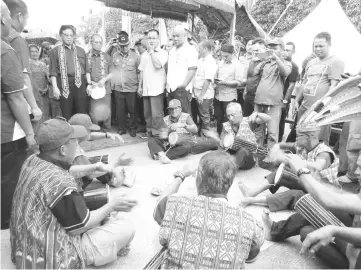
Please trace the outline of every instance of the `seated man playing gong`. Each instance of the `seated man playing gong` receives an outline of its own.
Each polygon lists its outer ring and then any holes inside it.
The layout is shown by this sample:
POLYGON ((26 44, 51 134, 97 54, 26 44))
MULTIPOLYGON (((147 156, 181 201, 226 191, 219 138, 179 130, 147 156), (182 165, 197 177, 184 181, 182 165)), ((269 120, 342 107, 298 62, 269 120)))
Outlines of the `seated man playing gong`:
POLYGON ((169 102, 169 115, 163 118, 164 122, 162 130, 159 135, 159 137, 153 137, 148 140, 148 146, 151 154, 154 159, 159 159, 162 163, 167 164, 171 163, 171 160, 185 156, 191 153, 196 154, 202 153, 211 150, 218 150, 218 145, 217 141, 213 139, 197 137, 198 129, 190 114, 182 112, 181 102, 175 98, 169 102))

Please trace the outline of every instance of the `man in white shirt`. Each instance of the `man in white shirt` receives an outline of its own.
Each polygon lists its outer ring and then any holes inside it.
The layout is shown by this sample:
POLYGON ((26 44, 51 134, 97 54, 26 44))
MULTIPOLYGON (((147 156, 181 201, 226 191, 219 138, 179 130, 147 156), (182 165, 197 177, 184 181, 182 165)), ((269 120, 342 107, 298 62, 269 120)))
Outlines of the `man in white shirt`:
POLYGON ((194 86, 193 91, 194 95, 197 100, 197 113, 200 118, 202 123, 201 128, 209 130, 210 128, 211 117, 210 114, 210 107, 212 106, 214 95, 214 89, 213 84, 215 75, 217 71, 217 64, 214 58, 213 59, 212 53, 214 46, 214 42, 211 40, 206 40, 201 42, 199 46, 199 53, 201 57, 198 61, 197 69, 196 74, 193 81, 194 86))
POLYGON ((159 31, 153 29, 148 32, 148 38, 146 42, 148 43, 148 50, 143 53, 139 68, 140 72, 140 82, 138 92, 138 94, 143 96, 144 114, 148 136, 151 136, 153 131, 154 132, 159 129, 164 116, 163 109, 163 94, 166 83, 166 73, 164 67, 168 59, 168 53, 159 47, 159 31))
POLYGON ((189 44, 186 40, 186 32, 184 28, 180 26, 175 26, 173 33, 173 39, 174 47, 169 51, 168 69, 167 80, 168 102, 173 99, 177 99, 180 100, 182 107, 182 111, 186 113, 191 113, 191 107, 190 103, 192 98, 192 94, 191 91, 193 87, 193 78, 197 69, 198 53, 194 47, 189 44))

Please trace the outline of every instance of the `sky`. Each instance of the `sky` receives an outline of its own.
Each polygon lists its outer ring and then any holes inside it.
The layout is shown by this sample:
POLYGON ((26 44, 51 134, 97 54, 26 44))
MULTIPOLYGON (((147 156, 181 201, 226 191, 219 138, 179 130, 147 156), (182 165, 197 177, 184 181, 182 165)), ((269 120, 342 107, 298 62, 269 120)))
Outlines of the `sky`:
POLYGON ((89 15, 89 11, 91 10, 95 11, 102 8, 103 4, 101 2, 93 0, 25 0, 28 6, 29 12, 29 16, 28 23, 26 29, 30 30, 37 29, 41 29, 57 33, 61 25, 65 24, 69 24, 76 25, 80 23, 82 16, 86 16, 89 15))

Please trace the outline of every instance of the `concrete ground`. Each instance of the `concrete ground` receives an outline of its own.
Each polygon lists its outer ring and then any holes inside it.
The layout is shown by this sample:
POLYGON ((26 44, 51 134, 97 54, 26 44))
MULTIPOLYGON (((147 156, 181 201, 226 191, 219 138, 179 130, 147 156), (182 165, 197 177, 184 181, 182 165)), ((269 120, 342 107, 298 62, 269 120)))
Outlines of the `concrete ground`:
MULTIPOLYGON (((133 221, 137 231, 132 243, 130 247, 131 249, 128 255, 124 257, 118 257, 118 260, 101 268, 102 269, 142 269, 152 257, 159 251, 160 247, 158 240, 158 235, 159 227, 152 217, 157 198, 150 194, 150 190, 155 186, 163 187, 173 179, 173 173, 189 162, 190 163, 197 163, 203 154, 195 155, 191 155, 181 159, 173 161, 172 164, 164 165, 157 161, 151 159, 146 142, 90 152, 86 154, 92 156, 110 153, 114 157, 124 153, 129 157, 134 159, 132 166, 136 174, 136 182, 132 188, 127 188, 123 187, 111 190, 111 196, 116 196, 123 193, 138 200, 138 204, 131 213, 126 213, 133 221)), ((262 248, 260 256, 254 263, 246 265, 246 268, 261 269, 315 269, 326 268, 324 264, 319 260, 304 256, 299 255, 300 245, 299 237, 294 237, 283 243, 275 243, 266 241, 262 248)), ((242 196, 237 184, 240 181, 244 181, 248 186, 257 185, 268 172, 260 168, 254 168, 248 171, 239 171, 228 195, 230 203, 238 204, 242 196)), ((1 268, 14 268, 10 259, 9 230, 1 232, 1 268)), ((188 177, 182 185, 179 192, 187 194, 196 194, 195 183, 194 178, 188 177)), ((248 206, 247 210, 260 219, 263 211, 267 207, 261 206, 248 206)), ((276 220, 282 219, 288 216, 290 212, 279 212, 277 213, 272 213, 271 217, 276 220)))

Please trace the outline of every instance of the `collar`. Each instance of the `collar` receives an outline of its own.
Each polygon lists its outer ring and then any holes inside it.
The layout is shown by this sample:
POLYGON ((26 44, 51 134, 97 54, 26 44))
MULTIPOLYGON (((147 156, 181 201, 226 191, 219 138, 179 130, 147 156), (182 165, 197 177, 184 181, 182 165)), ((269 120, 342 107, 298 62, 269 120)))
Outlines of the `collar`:
POLYGON ((123 53, 119 51, 119 55, 124 58, 125 57, 131 56, 130 55, 131 52, 129 50, 127 54, 123 54, 123 53))
POLYGON ((61 44, 66 48, 70 50, 74 50, 75 44, 69 45, 67 45, 63 43, 61 44))
POLYGON ((199 194, 199 195, 207 197, 222 199, 226 199, 224 200, 228 201, 227 196, 223 194, 217 194, 205 192, 201 194, 199 194))
POLYGON ((38 158, 42 159, 43 160, 53 164, 67 171, 70 169, 71 165, 68 164, 62 161, 57 160, 52 157, 47 155, 44 153, 40 153, 39 155, 38 153, 38 158))
POLYGON ((94 56, 100 56, 102 52, 103 51, 98 51, 91 49, 91 55, 94 56))

